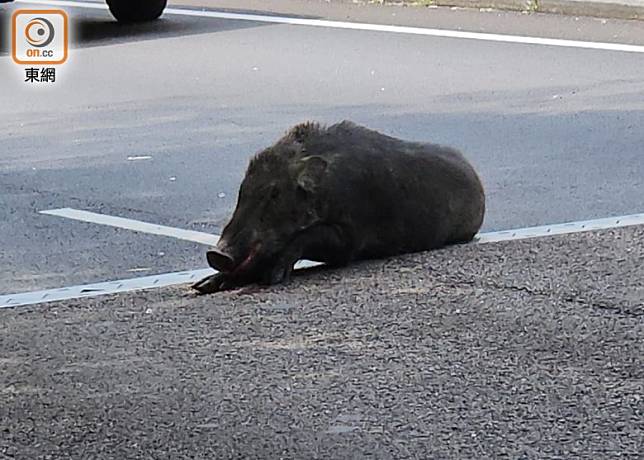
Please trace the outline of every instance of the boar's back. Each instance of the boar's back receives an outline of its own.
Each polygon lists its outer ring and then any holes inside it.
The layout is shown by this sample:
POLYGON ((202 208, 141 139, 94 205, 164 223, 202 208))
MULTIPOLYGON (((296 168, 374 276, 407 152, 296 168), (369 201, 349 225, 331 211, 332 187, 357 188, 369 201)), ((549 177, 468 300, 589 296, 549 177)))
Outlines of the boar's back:
POLYGON ((303 139, 305 155, 319 155, 327 160, 329 167, 321 185, 319 201, 325 203, 323 212, 326 221, 340 226, 354 242, 357 256, 361 258, 377 257, 431 249, 451 243, 470 241, 482 225, 485 208, 484 191, 478 175, 461 153, 454 149, 440 145, 403 141, 345 121, 303 139))

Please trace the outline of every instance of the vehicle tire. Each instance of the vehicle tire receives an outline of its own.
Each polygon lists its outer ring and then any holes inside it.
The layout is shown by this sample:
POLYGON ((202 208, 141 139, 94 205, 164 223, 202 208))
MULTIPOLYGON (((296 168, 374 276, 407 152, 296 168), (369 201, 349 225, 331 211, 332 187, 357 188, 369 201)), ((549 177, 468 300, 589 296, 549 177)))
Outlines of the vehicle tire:
POLYGON ((167 3, 167 0, 106 0, 111 13, 120 22, 127 23, 149 21, 156 19, 161 15, 167 3))

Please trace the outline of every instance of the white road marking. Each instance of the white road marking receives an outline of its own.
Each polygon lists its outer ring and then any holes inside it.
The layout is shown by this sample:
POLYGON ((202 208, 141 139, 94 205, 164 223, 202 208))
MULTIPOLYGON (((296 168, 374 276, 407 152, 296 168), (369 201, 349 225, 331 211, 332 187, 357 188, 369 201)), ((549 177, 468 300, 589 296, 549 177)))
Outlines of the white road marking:
MULTIPOLYGON (((564 223, 491 232, 481 233, 476 236, 473 242, 478 244, 565 234, 621 227, 644 224, 644 213, 630 215, 564 223)), ((70 208, 60 208, 40 211, 40 213, 91 223, 110 226, 140 232, 166 236, 212 246, 216 245, 220 237, 219 235, 200 232, 153 224, 137 220, 70 208)))
MULTIPOLYGON (((166 8, 165 14, 222 19, 305 26, 382 32, 464 39, 498 42, 564 47, 640 53, 644 53, 644 46, 615 43, 582 41, 514 35, 485 33, 403 26, 324 20, 252 14, 231 13, 218 11, 171 8, 166 8)), ((50 6, 88 8, 103 10, 107 8, 103 3, 96 3, 54 0, 17 0, 18 3, 41 4, 50 6)))
POLYGON ((212 273, 212 269, 197 270, 164 274, 121 280, 74 286, 57 289, 52 289, 16 294, 12 294, 0 296, 0 308, 23 306, 58 301, 120 293, 138 290, 157 288, 198 281, 199 279, 212 273))
POLYGON ((479 244, 513 240, 525 239, 590 231, 624 227, 644 224, 644 213, 606 218, 549 225, 493 232, 479 234, 475 239, 474 242, 479 244))
MULTIPOLYGON (((110 294, 177 285, 196 281, 215 272, 211 269, 196 270, 162 274, 143 277, 31 292, 4 295, 0 295, 0 308, 15 307, 110 294)), ((644 213, 631 215, 542 226, 477 234, 474 243, 481 244, 582 232, 623 227, 644 224, 644 213)), ((141 232, 151 228, 154 234, 167 236, 182 235, 182 239, 188 239, 184 233, 188 231, 127 219, 76 210, 69 208, 58 210, 43 211, 43 213, 85 221, 113 226, 117 222, 125 223, 124 228, 141 232), (169 229, 173 231, 160 233, 157 228, 169 229), (87 220, 95 216, 99 217, 94 220, 87 220)), ((298 262, 295 267, 297 269, 319 265, 320 263, 304 260, 298 262)), ((188 232, 207 236, 209 241, 202 244, 212 245, 217 236, 198 232, 188 232)), ((202 242, 194 239, 188 241, 202 242)), ((204 236, 196 236, 201 240, 204 236)))
POLYGON ((147 160, 152 159, 152 156, 146 155, 141 155, 139 156, 128 156, 127 159, 129 161, 136 161, 147 160))
MULTIPOLYGON (((47 303, 82 298, 94 297, 140 290, 153 289, 190 283, 194 283, 207 276, 217 272, 212 269, 208 268, 187 271, 168 273, 135 278, 103 282, 60 288, 5 295, 0 295, 0 309, 47 303)), ((308 261, 299 261, 294 268, 298 269, 320 265, 320 263, 308 261)))
POLYGON ((185 240, 207 245, 215 245, 220 236, 201 232, 170 227, 119 217, 70 208, 61 208, 39 211, 43 214, 62 217, 97 224, 126 229, 139 232, 171 237, 178 239, 185 240))

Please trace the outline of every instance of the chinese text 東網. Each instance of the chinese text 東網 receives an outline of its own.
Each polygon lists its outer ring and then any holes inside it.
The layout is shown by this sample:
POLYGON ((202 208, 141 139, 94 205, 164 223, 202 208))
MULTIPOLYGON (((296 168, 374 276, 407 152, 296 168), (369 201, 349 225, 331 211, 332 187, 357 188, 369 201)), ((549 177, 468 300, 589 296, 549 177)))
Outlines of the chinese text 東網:
POLYGON ((31 67, 25 69, 25 82, 34 83, 38 82, 43 83, 54 83, 56 80, 56 69, 53 67, 47 67, 39 68, 31 67))

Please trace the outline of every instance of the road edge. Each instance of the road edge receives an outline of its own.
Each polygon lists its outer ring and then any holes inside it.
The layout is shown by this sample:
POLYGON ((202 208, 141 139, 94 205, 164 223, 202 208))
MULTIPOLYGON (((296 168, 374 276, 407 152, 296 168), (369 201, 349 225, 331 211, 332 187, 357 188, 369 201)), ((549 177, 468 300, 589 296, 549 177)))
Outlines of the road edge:
POLYGON ((505 10, 555 14, 631 20, 644 20, 644 1, 638 0, 609 0, 605 1, 597 0, 375 0, 370 0, 363 3, 376 3, 394 5, 405 5, 421 7, 451 7, 477 9, 505 10))

